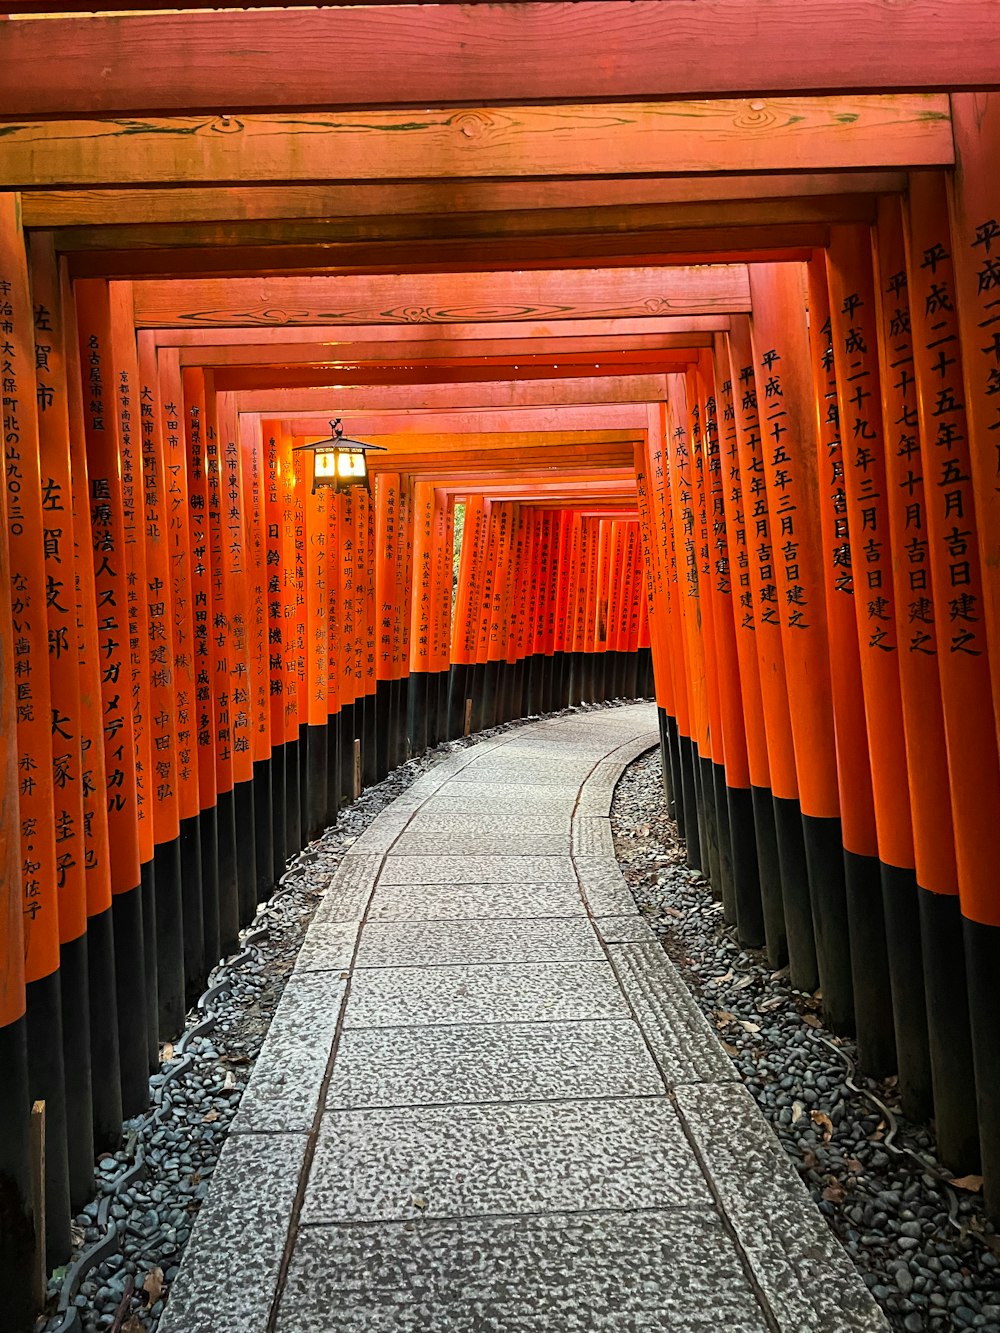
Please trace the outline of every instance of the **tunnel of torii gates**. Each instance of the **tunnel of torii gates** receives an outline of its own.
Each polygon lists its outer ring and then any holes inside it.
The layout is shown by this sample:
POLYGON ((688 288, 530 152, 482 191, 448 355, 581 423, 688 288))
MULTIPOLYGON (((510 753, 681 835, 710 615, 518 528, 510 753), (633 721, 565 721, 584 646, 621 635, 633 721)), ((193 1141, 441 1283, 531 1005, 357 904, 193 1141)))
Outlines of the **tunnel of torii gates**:
POLYGON ((865 1072, 897 1075, 905 1114, 933 1121, 943 1162, 985 1175, 987 1208, 1000 1210, 1000 767, 1000 93, 1000 15, 996 1, 837 4, 604 0, 599 2, 87 16, 0 22, 0 354, 6 487, 0 553, 3 809, 0 831, 0 1328, 27 1325, 40 1202, 48 1265, 67 1260, 70 1216, 92 1193, 94 1158, 148 1102, 148 1076, 216 960, 229 952, 286 865, 365 786, 431 745, 520 715, 656 689, 667 801, 740 939, 821 997, 829 1028, 856 1037, 865 1072), (371 444, 372 489, 313 487, 309 445, 337 418, 371 444), (32 1190, 32 1132, 44 1102, 45 1188, 32 1190), (453 592, 456 503, 465 519, 453 592))

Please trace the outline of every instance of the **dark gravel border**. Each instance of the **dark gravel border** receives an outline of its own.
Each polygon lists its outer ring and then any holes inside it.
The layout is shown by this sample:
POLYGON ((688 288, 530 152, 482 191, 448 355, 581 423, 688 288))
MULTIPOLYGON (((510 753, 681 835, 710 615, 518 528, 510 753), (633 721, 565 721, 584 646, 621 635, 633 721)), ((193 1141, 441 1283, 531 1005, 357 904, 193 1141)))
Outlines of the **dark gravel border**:
POLYGON ((911 1332, 977 1329, 1000 1333, 1000 1238, 983 1222, 976 1193, 942 1183, 950 1175, 936 1160, 931 1129, 908 1123, 899 1111, 894 1079, 877 1084, 854 1071, 854 1044, 827 1031, 821 1023, 819 997, 792 989, 785 969, 773 973, 762 953, 742 949, 704 879, 686 868, 684 846, 665 810, 658 750, 641 757, 624 774, 613 797, 612 824, 617 858, 636 901, 722 1041, 738 1072, 894 1329, 911 1332))

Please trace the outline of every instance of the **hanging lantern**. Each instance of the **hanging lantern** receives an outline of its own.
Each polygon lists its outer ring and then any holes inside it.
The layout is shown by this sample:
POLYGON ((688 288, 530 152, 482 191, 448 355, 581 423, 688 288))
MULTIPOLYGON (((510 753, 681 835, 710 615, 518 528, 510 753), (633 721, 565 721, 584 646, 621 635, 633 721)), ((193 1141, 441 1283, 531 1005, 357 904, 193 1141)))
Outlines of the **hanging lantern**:
POLYGON ((341 419, 331 421, 331 437, 312 443, 297 446, 296 450, 310 450, 314 457, 312 493, 320 486, 328 486, 338 491, 362 484, 367 492, 371 494, 366 454, 373 451, 386 452, 383 447, 344 437, 341 419))

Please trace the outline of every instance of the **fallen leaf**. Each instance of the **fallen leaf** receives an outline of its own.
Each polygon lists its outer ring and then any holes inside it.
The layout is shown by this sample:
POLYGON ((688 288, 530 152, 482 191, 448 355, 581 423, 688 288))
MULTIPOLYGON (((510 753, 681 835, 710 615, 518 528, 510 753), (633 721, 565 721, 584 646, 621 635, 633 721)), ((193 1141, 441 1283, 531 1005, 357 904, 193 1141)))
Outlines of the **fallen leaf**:
POLYGON ((683 919, 684 913, 677 909, 669 906, 665 908, 666 914, 677 919, 683 919))
POLYGON ((235 1076, 231 1070, 226 1072, 223 1084, 223 1090, 233 1090, 236 1086, 235 1076))
POLYGON ((211 1123, 217 1121, 219 1118, 219 1113, 217 1109, 211 1108, 202 1118, 203 1123, 211 1123))
POLYGON ((822 1191, 822 1199, 835 1203, 841 1203, 847 1198, 847 1193, 843 1186, 838 1182, 833 1182, 822 1191))
POLYGON ((722 984, 731 980, 734 974, 731 969, 723 975, 717 976, 711 979, 707 984, 712 985, 722 984))
POLYGON ((740 1020, 739 1025, 743 1030, 751 1034, 761 1032, 761 1026, 746 1020, 740 1020))
POLYGON ((813 1028, 820 1028, 823 1026, 821 1020, 812 1014, 806 1014, 802 1016, 802 1021, 809 1026, 813 1028))
POLYGON ((813 1169, 818 1166, 818 1159, 815 1153, 811 1150, 806 1150, 802 1156, 802 1164, 808 1169, 813 1169))
POLYGON ((983 1183, 983 1176, 970 1174, 959 1178, 954 1179, 949 1182, 953 1187, 972 1193, 976 1193, 981 1190, 983 1183))
POLYGON ((880 1121, 877 1127, 869 1137, 869 1142, 879 1142, 884 1138, 885 1130, 885 1121, 880 1121))
POLYGON ((740 1055, 738 1048, 727 1042, 722 1041, 722 1045, 727 1054, 733 1057, 740 1055))
POLYGON ((121 1326, 121 1333, 148 1333, 141 1320, 137 1316, 133 1315, 121 1326))
POLYGON ((845 1164, 846 1168, 851 1172, 855 1174, 859 1174, 863 1172, 864 1166, 860 1160, 854 1157, 846 1158, 845 1164))
POLYGON ((161 1296, 164 1283, 164 1272, 158 1265, 147 1272, 142 1283, 142 1288, 147 1294, 149 1306, 155 1305, 161 1296))
POLYGON ((803 1103, 795 1100, 792 1107, 792 1123, 795 1124, 800 1120, 805 1110, 803 1103))
POLYGON ((427 1200, 420 1196, 412 1196, 411 1201, 414 1207, 421 1209, 425 1209, 427 1206, 427 1200))
POLYGON ((829 1142, 833 1133, 833 1124, 829 1116, 825 1112, 813 1110, 809 1113, 811 1121, 822 1129, 823 1133, 823 1142, 829 1142))
POLYGON ((174 1047, 172 1043, 166 1041, 161 1048, 161 1062, 165 1063, 171 1060, 174 1055, 174 1047))
POLYGON ((717 1026, 721 1028, 736 1020, 735 1016, 728 1011, 723 1010, 715 1011, 715 1017, 717 1026))
POLYGON ((752 975, 743 978, 733 987, 734 991, 741 990, 754 983, 755 979, 752 975))

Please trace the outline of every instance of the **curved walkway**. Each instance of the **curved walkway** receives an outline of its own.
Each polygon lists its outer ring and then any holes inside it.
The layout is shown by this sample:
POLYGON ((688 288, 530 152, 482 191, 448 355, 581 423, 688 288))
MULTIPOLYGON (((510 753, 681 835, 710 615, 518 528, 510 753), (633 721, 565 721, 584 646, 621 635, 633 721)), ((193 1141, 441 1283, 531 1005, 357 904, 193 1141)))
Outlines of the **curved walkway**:
POLYGON ((375 821, 346 856, 312 924, 234 1123, 160 1327, 161 1333, 449 1333, 568 1330, 725 1330, 729 1333, 880 1330, 888 1327, 740 1083, 719 1043, 635 907, 614 860, 608 814, 615 783, 629 761, 658 742, 654 707, 643 704, 539 722, 458 752, 423 776, 375 821))

